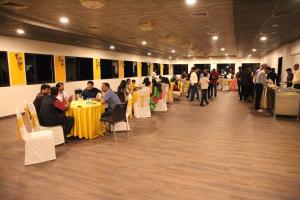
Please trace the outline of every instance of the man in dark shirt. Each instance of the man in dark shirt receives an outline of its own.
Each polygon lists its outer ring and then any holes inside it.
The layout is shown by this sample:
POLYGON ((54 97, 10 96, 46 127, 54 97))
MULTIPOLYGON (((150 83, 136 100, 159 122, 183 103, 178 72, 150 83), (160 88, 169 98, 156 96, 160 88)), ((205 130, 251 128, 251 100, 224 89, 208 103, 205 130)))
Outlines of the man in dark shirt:
POLYGON ((293 72, 292 74, 292 70, 293 69, 289 68, 287 70, 286 68, 287 76, 287 80, 286 81, 287 87, 292 87, 293 85, 293 81, 292 83, 294 76, 293 72))
POLYGON ((39 119, 39 114, 40 110, 41 102, 44 97, 49 95, 50 91, 51 86, 50 88, 50 86, 46 84, 42 84, 41 87, 40 91, 37 95, 34 101, 33 102, 34 105, 39 119))
POLYGON ((82 95, 83 99, 90 99, 88 98, 94 99, 96 98, 98 93, 100 93, 102 92, 98 89, 94 87, 94 82, 92 81, 88 81, 87 84, 87 86, 85 90, 83 90, 82 95))
POLYGON ((240 100, 243 101, 241 100, 247 101, 248 99, 251 95, 252 76, 252 74, 249 68, 245 68, 240 72, 239 76, 241 87, 240 100))
POLYGON ((69 108, 72 100, 72 96, 69 97, 67 101, 63 102, 62 102, 56 98, 58 94, 58 90, 55 86, 50 89, 50 95, 44 97, 40 107, 40 124, 47 127, 47 126, 51 127, 52 126, 62 125, 65 138, 65 141, 68 142, 66 136, 70 133, 72 128, 74 124, 74 118, 69 116, 65 116, 65 111, 69 108))
POLYGON ((278 76, 276 72, 275 73, 275 68, 272 68, 267 77, 267 79, 271 79, 273 82, 273 84, 277 85, 278 83, 278 76))

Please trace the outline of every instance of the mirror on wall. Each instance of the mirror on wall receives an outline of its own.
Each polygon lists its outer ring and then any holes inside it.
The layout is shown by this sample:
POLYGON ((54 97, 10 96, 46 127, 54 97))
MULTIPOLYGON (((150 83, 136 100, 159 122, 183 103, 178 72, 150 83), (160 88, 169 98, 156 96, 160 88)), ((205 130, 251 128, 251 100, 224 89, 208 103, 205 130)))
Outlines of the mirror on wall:
POLYGON ((226 63, 222 64, 217 64, 217 71, 226 78, 226 77, 228 78, 232 78, 231 77, 227 77, 227 73, 228 74, 235 75, 235 64, 229 63, 226 63))
POLYGON ((8 57, 7 52, 3 51, 0 51, 0 87, 9 86, 10 84, 9 72, 8 65, 8 57))

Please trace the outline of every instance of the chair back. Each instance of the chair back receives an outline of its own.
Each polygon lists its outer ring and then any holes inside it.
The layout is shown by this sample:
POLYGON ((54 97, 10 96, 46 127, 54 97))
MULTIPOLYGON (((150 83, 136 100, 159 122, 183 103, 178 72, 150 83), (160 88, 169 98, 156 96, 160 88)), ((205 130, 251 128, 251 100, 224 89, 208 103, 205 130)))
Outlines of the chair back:
POLYGON ((149 106, 150 102, 150 93, 139 92, 137 93, 138 95, 137 102, 136 102, 139 107, 144 107, 149 106))
POLYGON ((114 122, 127 121, 126 118, 127 103, 123 103, 121 104, 117 104, 114 108, 112 115, 112 118, 114 122))
POLYGON ((132 98, 133 100, 132 94, 129 94, 127 98, 128 101, 126 115, 128 116, 132 114, 132 105, 133 107, 132 102, 132 98))
POLYGON ((26 106, 25 104, 25 109, 28 109, 29 112, 28 113, 29 116, 27 116, 30 122, 32 130, 33 132, 36 129, 40 129, 40 126, 39 121, 35 107, 33 103, 32 102, 28 103, 26 106))
POLYGON ((27 133, 27 129, 26 129, 22 115, 18 108, 16 108, 16 115, 17 119, 18 131, 20 136, 23 141, 25 140, 25 136, 27 133))

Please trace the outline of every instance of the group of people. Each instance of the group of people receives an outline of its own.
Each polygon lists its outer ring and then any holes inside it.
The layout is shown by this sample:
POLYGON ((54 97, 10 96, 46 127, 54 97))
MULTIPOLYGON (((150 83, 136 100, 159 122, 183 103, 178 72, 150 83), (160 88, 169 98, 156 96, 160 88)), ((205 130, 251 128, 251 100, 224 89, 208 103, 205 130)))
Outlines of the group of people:
MULTIPOLYGON (((272 68, 266 64, 262 64, 256 71, 252 72, 250 68, 245 68, 243 69, 240 67, 236 75, 236 79, 238 80, 238 89, 240 100, 249 101, 254 100, 255 104, 255 110, 259 112, 264 111, 260 109, 260 102, 263 92, 264 86, 268 83, 278 85, 280 84, 280 78, 276 73, 274 68, 272 68)), ((287 69, 287 77, 285 83, 288 87, 292 87, 296 89, 300 89, 300 75, 299 64, 295 64, 293 68, 295 72, 293 75, 291 67, 287 69)))
POLYGON ((209 104, 208 98, 209 99, 218 97, 217 96, 217 87, 220 76, 220 75, 215 68, 210 72, 206 69, 201 72, 199 68, 193 67, 192 66, 191 72, 187 75, 183 74, 181 77, 185 79, 190 81, 190 86, 189 84, 188 92, 186 98, 188 98, 192 103, 195 99, 195 95, 198 100, 200 97, 198 88, 200 87, 201 89, 201 97, 200 106, 204 106, 209 104))

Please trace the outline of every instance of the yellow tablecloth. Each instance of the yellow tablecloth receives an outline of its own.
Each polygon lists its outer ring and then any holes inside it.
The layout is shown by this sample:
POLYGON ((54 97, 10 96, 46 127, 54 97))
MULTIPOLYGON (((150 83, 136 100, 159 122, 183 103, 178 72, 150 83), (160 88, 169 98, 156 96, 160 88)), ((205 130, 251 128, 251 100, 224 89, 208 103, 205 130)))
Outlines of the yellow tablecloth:
POLYGON ((67 116, 73 116, 75 121, 74 126, 71 133, 73 136, 77 136, 80 138, 92 139, 101 135, 105 132, 105 126, 101 125, 100 121, 101 117, 101 115, 105 110, 105 106, 98 102, 78 101, 72 101, 70 108, 66 113, 67 116))

